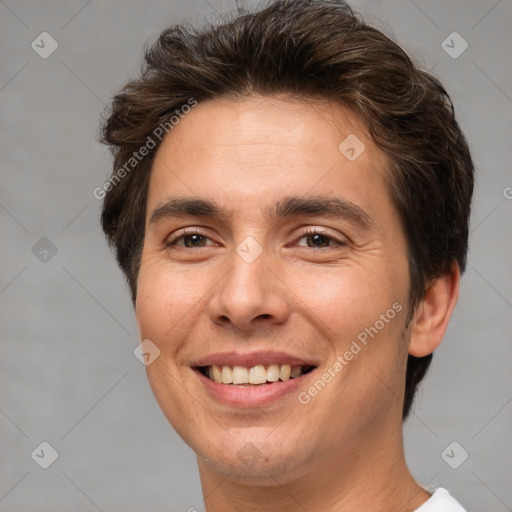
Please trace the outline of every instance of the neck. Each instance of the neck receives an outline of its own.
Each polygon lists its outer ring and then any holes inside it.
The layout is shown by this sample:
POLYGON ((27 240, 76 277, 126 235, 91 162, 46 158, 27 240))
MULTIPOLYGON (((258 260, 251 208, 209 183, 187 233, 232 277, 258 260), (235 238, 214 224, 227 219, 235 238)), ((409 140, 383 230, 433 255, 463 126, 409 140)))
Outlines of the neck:
POLYGON ((351 512, 358 510, 385 512, 413 512, 431 496, 417 484, 407 468, 404 455, 401 431, 396 438, 388 439, 378 447, 373 443, 364 443, 357 453, 352 449, 332 451, 332 455, 316 462, 292 479, 286 478, 286 474, 281 475, 277 472, 263 481, 235 478, 217 471, 198 458, 202 489, 207 512, 235 512, 241 510, 248 512, 260 510, 263 502, 267 512, 284 512, 302 510, 310 512, 351 512))

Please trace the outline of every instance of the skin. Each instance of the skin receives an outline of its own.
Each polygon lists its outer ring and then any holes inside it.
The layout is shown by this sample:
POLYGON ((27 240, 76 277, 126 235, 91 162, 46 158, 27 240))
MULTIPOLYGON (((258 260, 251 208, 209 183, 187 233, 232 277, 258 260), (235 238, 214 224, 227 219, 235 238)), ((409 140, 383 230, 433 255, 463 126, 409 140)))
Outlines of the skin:
MULTIPOLYGON (((402 404, 407 354, 427 355, 440 344, 458 295, 459 273, 457 265, 430 284, 407 329, 405 325, 410 284, 404 233, 384 180, 387 160, 371 139, 361 120, 344 106, 325 101, 301 101, 284 96, 262 97, 255 95, 242 99, 218 99, 199 103, 164 139, 155 157, 149 188, 146 228, 138 285, 136 313, 141 339, 149 339, 160 349, 160 355, 146 370, 156 399, 171 425, 197 455, 206 509, 210 512, 264 509, 268 511, 413 511, 429 498, 429 494, 413 479, 405 463, 402 436, 402 404), (222 351, 280 350, 317 361, 316 376, 322 375, 365 329, 375 324, 396 302, 404 307, 307 405, 299 403, 296 392, 261 407, 232 407, 212 399, 190 365, 199 358, 222 351), (301 215, 285 219, 265 217, 263 209, 289 194, 304 197, 323 195, 346 199, 366 212, 373 225, 367 230, 345 218, 301 215), (208 217, 165 218, 150 223, 151 214, 171 196, 187 196, 214 199, 230 214, 222 220, 208 217), (354 161, 349 161, 337 147, 351 133, 365 144, 365 151, 354 161), (245 262, 235 250, 248 235, 254 238, 264 251, 251 263, 245 262), (195 228, 203 236, 186 246, 184 239, 168 246, 184 227, 195 228), (248 465, 238 454, 246 446, 255 446, 255 459, 248 465), (326 229, 328 239, 303 235, 306 227, 326 229)), ((299 391, 307 391, 312 382, 310 378, 299 391)))

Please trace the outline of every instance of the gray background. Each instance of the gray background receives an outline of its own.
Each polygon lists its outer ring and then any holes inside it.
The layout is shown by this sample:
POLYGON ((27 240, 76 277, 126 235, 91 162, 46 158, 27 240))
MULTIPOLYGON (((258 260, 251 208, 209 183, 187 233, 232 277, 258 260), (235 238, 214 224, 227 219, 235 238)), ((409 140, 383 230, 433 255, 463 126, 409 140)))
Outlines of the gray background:
MULTIPOLYGON (((0 511, 169 511, 204 510, 193 452, 171 430, 152 397, 142 364, 132 354, 139 340, 127 289, 99 229, 100 203, 91 192, 108 177, 111 163, 105 149, 96 143, 100 114, 113 94, 140 69, 143 42, 154 39, 167 25, 182 20, 214 19, 216 10, 234 6, 225 0, 94 1, 46 1, 0 0, 0 66, 1 172, 0 205, 1 254, 0 277, 1 380, 0 391, 0 511), (58 450, 58 459, 45 471, 29 455, 44 440, 58 450), (42 31, 50 32, 60 46, 48 59, 42 59, 30 46, 42 31), (47 240, 32 248, 45 236, 56 246, 57 254, 49 253, 47 240)), ((460 122, 468 138, 478 171, 473 211, 468 270, 463 279, 461 297, 443 345, 439 349, 405 431, 407 457, 416 478, 426 486, 445 486, 471 511, 512 511, 512 406, 511 337, 512 299, 510 222, 512 210, 511 136, 512 130, 511 1, 356 0, 351 5, 397 41, 444 82, 452 96, 460 122), (469 43, 469 48, 455 60, 440 45, 455 30, 469 43), (457 469, 452 469, 440 455, 453 440, 457 442, 449 462, 460 461, 465 449, 470 457, 457 469)))

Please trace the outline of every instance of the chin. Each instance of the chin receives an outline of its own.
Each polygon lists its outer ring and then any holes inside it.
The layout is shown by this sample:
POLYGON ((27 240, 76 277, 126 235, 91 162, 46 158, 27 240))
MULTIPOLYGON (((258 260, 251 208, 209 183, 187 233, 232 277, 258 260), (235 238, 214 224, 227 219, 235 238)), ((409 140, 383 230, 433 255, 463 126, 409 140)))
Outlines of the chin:
MULTIPOLYGON (((266 439, 261 434, 253 436, 247 435, 230 436, 228 433, 220 443, 218 439, 189 444, 196 453, 199 462, 219 473, 246 485, 258 485, 273 486, 285 483, 302 473, 300 468, 305 468, 304 473, 308 471, 308 458, 303 449, 297 450, 298 442, 294 442, 289 436, 285 439, 280 438, 266 439)), ((299 443, 302 447, 311 445, 311 443, 299 443)))

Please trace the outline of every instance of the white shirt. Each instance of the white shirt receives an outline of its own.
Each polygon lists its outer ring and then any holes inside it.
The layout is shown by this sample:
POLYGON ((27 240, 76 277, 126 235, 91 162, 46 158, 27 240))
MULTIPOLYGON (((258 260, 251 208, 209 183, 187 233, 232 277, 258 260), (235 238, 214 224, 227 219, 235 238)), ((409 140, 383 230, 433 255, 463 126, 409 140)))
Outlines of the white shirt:
POLYGON ((449 493, 445 488, 437 488, 432 495, 430 499, 413 512, 467 512, 449 493))

